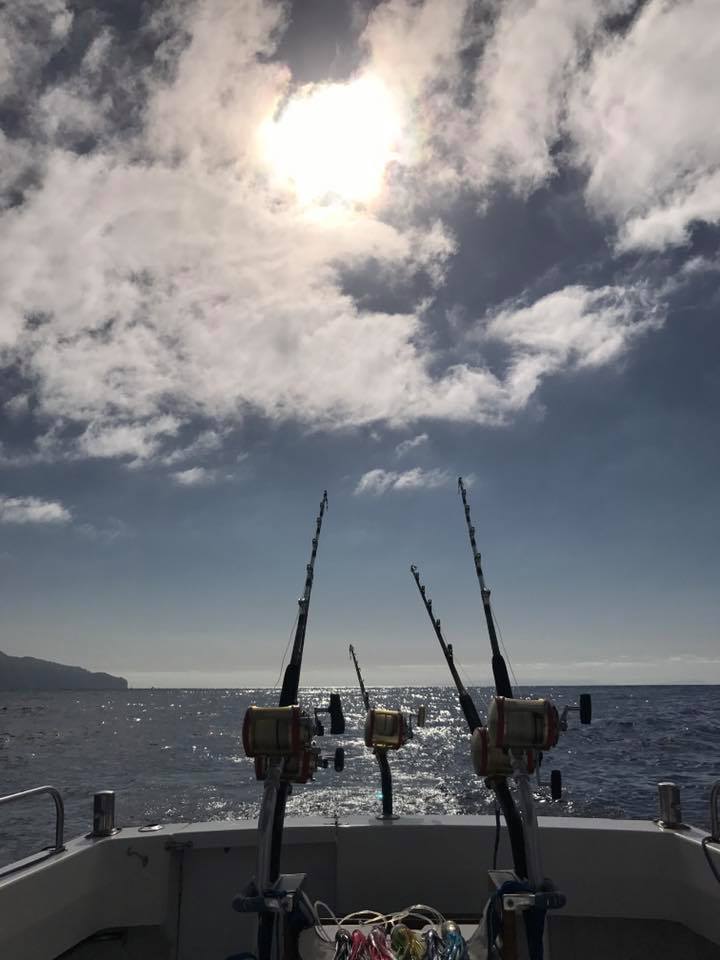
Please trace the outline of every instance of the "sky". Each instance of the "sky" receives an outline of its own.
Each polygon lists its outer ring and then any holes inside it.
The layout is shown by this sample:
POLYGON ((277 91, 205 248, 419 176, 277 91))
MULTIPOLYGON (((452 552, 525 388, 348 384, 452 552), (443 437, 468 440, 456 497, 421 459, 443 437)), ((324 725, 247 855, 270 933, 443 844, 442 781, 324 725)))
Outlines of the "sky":
POLYGON ((449 678, 408 569, 417 564, 469 683, 489 683, 489 646, 456 482, 465 476, 492 603, 519 683, 720 682, 718 504, 720 377, 720 8, 715 0, 456 0, 307 0, 294 4, 255 0, 81 1, 25 0, 0 11, 0 650, 120 673, 135 686, 273 686, 292 630, 322 490, 330 497, 318 553, 303 672, 307 684, 353 684, 348 643, 357 649, 368 685, 446 683, 449 678))

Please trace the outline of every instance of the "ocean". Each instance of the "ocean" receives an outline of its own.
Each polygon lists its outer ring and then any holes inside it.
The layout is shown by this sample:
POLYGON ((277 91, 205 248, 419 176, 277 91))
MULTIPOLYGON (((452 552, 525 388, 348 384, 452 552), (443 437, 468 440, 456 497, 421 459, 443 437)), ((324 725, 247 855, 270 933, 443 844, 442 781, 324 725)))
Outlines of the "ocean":
MULTIPOLYGON (((277 692, 262 690, 135 689, 109 692, 0 693, 0 796, 46 783, 60 788, 66 804, 66 838, 89 832, 94 791, 115 789, 118 825, 257 817, 261 791, 251 762, 244 755, 240 736, 244 711, 249 704, 269 705, 277 702, 277 692)), ((584 728, 572 713, 568 731, 544 761, 545 778, 553 767, 562 770, 564 797, 552 803, 547 786, 536 787, 540 815, 652 818, 657 815, 656 783, 671 779, 681 785, 684 820, 702 828, 709 827, 709 786, 720 777, 720 686, 609 686, 588 688, 593 698, 593 724, 584 728)), ((429 720, 405 748, 390 757, 397 814, 460 814, 492 812, 492 796, 472 770, 467 732, 453 687, 370 689, 374 705, 414 711, 425 703, 429 720)), ((338 744, 346 750, 345 771, 320 770, 314 783, 295 787, 288 804, 288 816, 373 814, 379 807, 379 772, 361 737, 364 713, 357 689, 341 690, 348 729, 341 739, 327 735, 319 742, 329 755, 338 744)), ((0 866, 52 843, 55 813, 48 796, 0 807, 0 866)), ((580 688, 559 687, 546 690, 522 688, 518 694, 550 696, 559 706, 576 701, 580 688)), ((303 689, 300 702, 310 708, 327 705, 329 689, 303 689)), ((481 714, 485 711, 490 689, 471 689, 481 714)))

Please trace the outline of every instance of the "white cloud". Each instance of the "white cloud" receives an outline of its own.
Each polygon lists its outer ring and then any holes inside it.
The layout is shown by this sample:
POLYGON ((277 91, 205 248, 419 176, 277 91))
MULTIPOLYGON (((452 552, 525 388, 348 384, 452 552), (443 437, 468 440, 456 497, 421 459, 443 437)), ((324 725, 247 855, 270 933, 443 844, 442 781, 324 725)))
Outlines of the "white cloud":
POLYGON ((512 349, 513 359, 508 378, 515 404, 522 407, 537 389, 541 378, 564 369, 596 367, 617 360, 636 338, 659 326, 663 319, 662 310, 644 288, 606 287, 592 290, 576 284, 547 295, 527 306, 522 300, 510 303, 493 315, 484 331, 485 338, 504 342, 512 349))
POLYGON ((634 0, 510 0, 491 6, 492 17, 473 19, 471 4, 430 0, 416 4, 406 0, 388 0, 371 17, 365 34, 373 69, 393 80, 424 120, 415 131, 414 147, 402 161, 421 175, 410 181, 415 192, 424 180, 432 193, 440 187, 470 185, 487 199, 494 184, 503 183, 522 193, 532 192, 558 173, 560 167, 578 166, 588 173, 586 196, 592 211, 615 222, 618 249, 656 250, 686 242, 693 221, 720 222, 720 128, 715 120, 720 96, 720 14, 716 0, 686 0, 682 4, 653 0, 643 5, 626 31, 617 31, 617 16, 632 16, 637 6, 634 0))
MULTIPOLYGON (((185 461, 220 449, 225 435, 223 432, 211 428, 200 433, 191 443, 184 447, 175 449, 162 457, 162 463, 169 466, 179 462, 185 461)), ((241 454, 239 458, 246 456, 241 454)))
POLYGON ((720 90, 720 11, 715 0, 687 0, 683 4, 654 1, 644 6, 627 35, 615 39, 596 52, 586 78, 573 99, 569 128, 590 174, 586 195, 597 210, 614 218, 619 227, 621 248, 657 249, 687 241, 687 229, 694 219, 716 224, 720 218, 720 128, 716 122, 720 90))
POLYGON ((117 518, 112 517, 102 524, 83 523, 76 526, 76 532, 82 537, 88 540, 108 545, 130 537, 134 535, 134 531, 123 521, 117 518))
POLYGON ((696 274, 720 272, 720 260, 714 260, 701 256, 695 256, 684 263, 680 271, 686 275, 692 275, 696 274))
POLYGON ((416 467, 404 472, 390 471, 378 468, 366 472, 358 481, 354 493, 358 495, 367 493, 379 495, 391 490, 399 491, 417 489, 432 489, 447 485, 452 479, 446 470, 436 469, 426 470, 416 467))
POLYGON ((69 522, 72 518, 70 511, 57 501, 46 501, 36 497, 14 497, 0 496, 0 523, 13 524, 63 524, 69 522))
POLYGON ((19 417, 27 413, 29 408, 29 395, 24 393, 20 393, 11 398, 3 404, 4 410, 12 417, 19 417))
POLYGON ((395 455, 399 458, 416 448, 427 443, 429 439, 428 433, 421 433, 412 438, 409 438, 399 443, 395 448, 395 455))
POLYGON ((63 45, 72 25, 73 15, 63 0, 23 0, 23 4, 4 4, 0 10, 0 99, 25 91, 37 83, 41 71, 63 45))
POLYGON ((136 423, 120 423, 101 419, 92 421, 79 439, 77 444, 79 451, 90 457, 133 457, 135 461, 142 462, 153 456, 158 449, 163 437, 175 435, 180 424, 176 418, 167 415, 136 423))
POLYGON ((181 471, 173 472, 171 476, 176 484, 187 487, 209 485, 215 482, 217 477, 216 471, 198 466, 181 471))
MULTIPOLYGON (((31 33, 14 25, 5 66, 27 93, 37 132, 33 151, 43 157, 38 180, 22 204, 0 212, 0 351, 7 362, 19 364, 35 386, 33 412, 61 425, 43 445, 42 456, 131 457, 135 466, 162 457, 169 466, 211 450, 190 445, 166 452, 167 442, 198 418, 228 426, 251 411, 275 421, 293 420, 323 428, 384 422, 399 427, 425 418, 498 424, 523 407, 544 375, 616 359, 640 329, 619 306, 600 305, 608 289, 575 295, 582 308, 560 310, 563 291, 529 315, 518 310, 513 324, 500 313, 491 321, 490 336, 507 340, 517 356, 504 376, 485 365, 479 336, 460 362, 449 362, 430 336, 428 302, 409 302, 405 312, 391 314, 364 308, 343 290, 342 272, 373 262, 383 276, 407 281, 422 272, 438 285, 456 244, 441 221, 420 222, 416 200, 438 185, 469 183, 480 191, 499 178, 527 190, 553 174, 556 139, 566 133, 568 92, 575 90, 588 61, 598 78, 614 47, 583 59, 602 34, 601 18, 624 5, 546 0, 500 4, 495 22, 473 23, 469 4, 391 0, 372 11, 363 39, 371 68, 406 105, 409 132, 396 160, 398 188, 386 223, 382 206, 308 210, 272 182, 257 130, 290 92, 289 70, 271 58, 283 21, 283 8, 257 0, 202 0, 153 14, 152 29, 167 36, 152 66, 132 71, 113 54, 113 37, 102 31, 88 50, 76 77, 40 90, 37 84, 47 53, 37 52, 20 66, 31 33), (135 96, 132 132, 110 134, 98 79, 104 64, 123 96, 135 96), (99 147, 82 157, 64 146, 63 131, 99 136, 99 147), (484 50, 471 75, 465 66, 472 43, 484 50)), ((63 4, 47 0, 42 37, 61 45, 71 22, 63 4)), ((0 141, 16 170, 29 162, 26 141, 0 141)), ((576 105, 571 129, 583 138, 583 163, 598 166, 576 105)), ((604 103, 595 78, 572 103, 604 103)), ((451 357, 466 346, 455 329, 451 357)))
POLYGON ((456 141, 456 145, 465 157, 464 176, 482 187, 497 180, 509 182, 519 190, 529 191, 541 185, 557 171, 552 149, 561 135, 566 109, 566 98, 580 62, 603 18, 630 5, 626 0, 599 3, 595 0, 537 0, 533 4, 522 0, 509 0, 500 6, 493 32, 480 58, 474 80, 473 106, 466 117, 466 128, 459 131, 466 148, 456 141))

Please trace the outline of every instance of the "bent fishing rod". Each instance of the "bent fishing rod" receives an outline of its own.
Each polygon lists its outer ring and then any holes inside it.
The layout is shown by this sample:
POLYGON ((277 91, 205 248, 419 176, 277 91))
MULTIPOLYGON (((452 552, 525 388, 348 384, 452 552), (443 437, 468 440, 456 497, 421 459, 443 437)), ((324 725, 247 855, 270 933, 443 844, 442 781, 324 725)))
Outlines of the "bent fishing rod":
POLYGON ((490 600, 491 591, 486 585, 482 568, 481 555, 477 547, 474 527, 471 518, 466 489, 461 476, 458 480, 458 487, 462 500, 476 574, 480 588, 484 613, 490 641, 492 654, 492 669, 497 695, 509 698, 513 695, 506 664, 499 647, 490 600))
MULTIPOLYGON (((237 910, 257 909, 259 913, 258 924, 258 960, 280 960, 282 953, 282 935, 278 911, 268 909, 265 900, 266 894, 279 879, 283 832, 287 799, 291 789, 287 767, 292 758, 281 756, 266 757, 267 767, 264 773, 264 789, 258 823, 258 855, 255 883, 258 906, 254 908, 251 897, 246 905, 242 896, 238 899, 237 910)), ((319 507, 302 596, 298 600, 298 614, 291 655, 285 670, 279 701, 279 708, 292 708, 297 704, 301 670, 314 574, 314 568, 323 518, 328 505, 327 491, 324 491, 319 507)), ((298 724, 297 717, 291 723, 298 724)))
POLYGON ((425 585, 421 583, 418 567, 411 564, 410 568, 426 610, 456 686, 458 693, 460 705, 469 728, 471 734, 478 727, 482 725, 478 712, 472 699, 462 682, 454 662, 454 657, 451 645, 447 644, 443 636, 440 619, 435 617, 431 599, 427 597, 425 585))
POLYGON ((360 668, 353 645, 349 644, 349 652, 354 664, 363 702, 366 710, 370 710, 370 699, 365 687, 360 668))
MULTIPOLYGON (((499 646, 490 599, 491 592, 486 584, 482 567, 482 558, 477 546, 475 528, 472 521, 466 488, 461 477, 458 477, 458 490, 461 496, 476 575, 480 589, 483 607, 491 648, 491 664, 497 697, 513 698, 513 694, 506 663, 499 646)), ((493 777, 491 781, 506 821, 511 842, 515 871, 523 878, 528 876, 527 855, 527 847, 524 824, 509 788, 507 777, 493 777)))
MULTIPOLYGON (((291 706, 297 703, 299 690, 300 676, 308 619, 310 600, 314 577, 314 568, 322 525, 325 512, 328 508, 327 489, 322 496, 316 521, 315 533, 312 540, 310 560, 306 567, 306 577, 302 596, 298 600, 298 615, 291 656, 285 670, 279 701, 279 707, 291 706)), ((273 821, 272 842, 270 860, 270 881, 274 882, 278 878, 280 865, 280 856, 286 804, 290 789, 290 784, 282 781, 279 785, 273 821)))
MULTIPOLYGON (((434 614, 432 601, 427 595, 427 589, 421 581, 417 565, 410 565, 411 572, 456 686, 461 708, 471 734, 482 725, 479 714, 472 698, 463 684, 454 661, 454 656, 451 645, 446 643, 442 632, 441 621, 434 614)), ((493 790, 507 825, 515 870, 519 877, 524 878, 527 874, 527 863, 523 829, 523 825, 505 777, 491 777, 486 780, 487 785, 493 790)))

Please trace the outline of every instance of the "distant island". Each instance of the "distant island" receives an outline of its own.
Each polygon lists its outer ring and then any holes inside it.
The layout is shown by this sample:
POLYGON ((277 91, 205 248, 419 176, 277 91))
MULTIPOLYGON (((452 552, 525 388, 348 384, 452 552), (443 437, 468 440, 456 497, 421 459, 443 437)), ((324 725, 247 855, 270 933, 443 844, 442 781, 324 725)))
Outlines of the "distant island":
POLYGON ((80 667, 70 666, 31 657, 7 655, 0 650, 0 690, 7 691, 34 690, 125 690, 129 687, 126 679, 101 672, 92 672, 80 667))

